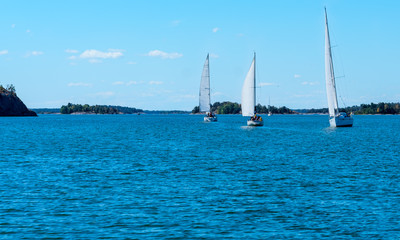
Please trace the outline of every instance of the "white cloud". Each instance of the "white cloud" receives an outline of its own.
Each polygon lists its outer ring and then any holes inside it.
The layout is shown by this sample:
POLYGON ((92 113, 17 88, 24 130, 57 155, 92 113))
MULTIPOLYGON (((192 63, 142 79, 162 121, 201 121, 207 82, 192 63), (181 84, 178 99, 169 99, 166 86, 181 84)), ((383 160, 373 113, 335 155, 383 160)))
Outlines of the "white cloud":
POLYGON ((211 58, 219 58, 219 55, 212 53, 210 55, 211 58))
POLYGON ((72 82, 68 84, 68 87, 87 87, 92 86, 92 84, 80 82, 72 82))
POLYGON ((183 56, 183 54, 177 53, 168 53, 158 50, 153 50, 146 54, 146 56, 156 57, 160 57, 164 59, 174 59, 179 58, 183 56))
POLYGON ((30 53, 34 56, 43 55, 44 53, 40 51, 33 51, 30 53))
POLYGON ((132 65, 138 64, 136 62, 130 61, 126 63, 132 65))
POLYGON ((77 58, 76 56, 72 56, 68 57, 68 59, 73 60, 77 58))
POLYGON ((102 63, 102 61, 97 59, 89 59, 89 62, 92 63, 102 63))
POLYGON ((218 27, 216 27, 211 30, 215 33, 220 30, 218 27))
POLYGON ((211 94, 213 95, 211 96, 220 96, 224 94, 221 92, 216 92, 211 94))
POLYGON ((294 74, 294 78, 300 78, 302 76, 298 74, 294 74))
POLYGON ((66 49, 65 52, 68 53, 78 53, 79 51, 78 50, 70 49, 66 49))
POLYGON ((0 53, 0 55, 3 55, 8 54, 8 50, 1 50, 0 53))
POLYGON ((135 85, 140 84, 136 81, 130 81, 125 85, 129 86, 131 85, 135 85))
POLYGON ((161 81, 150 81, 149 84, 152 85, 160 85, 164 83, 161 81))
POLYGON ((126 84, 122 81, 117 81, 112 84, 114 85, 122 85, 126 84))
POLYGON ((11 28, 15 28, 16 24, 12 24, 11 27, 11 28))
POLYGON ((259 84, 260 87, 265 86, 274 86, 278 84, 275 83, 261 82, 259 84))
POLYGON ((92 49, 90 50, 85 50, 80 56, 80 58, 93 58, 91 59, 98 58, 106 59, 109 58, 117 58, 123 56, 123 53, 119 51, 102 52, 97 50, 92 49))
POLYGON ((311 85, 309 86, 317 85, 320 83, 318 82, 309 82, 305 81, 300 84, 305 85, 311 85))
POLYGON ((31 32, 28 28, 28 30, 26 30, 26 33, 30 33, 31 32))

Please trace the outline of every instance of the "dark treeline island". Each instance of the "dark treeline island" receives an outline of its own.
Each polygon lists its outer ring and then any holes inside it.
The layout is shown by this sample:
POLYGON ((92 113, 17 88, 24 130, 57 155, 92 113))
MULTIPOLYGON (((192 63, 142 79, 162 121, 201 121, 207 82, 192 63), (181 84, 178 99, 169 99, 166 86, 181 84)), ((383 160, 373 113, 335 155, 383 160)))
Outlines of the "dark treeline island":
MULTIPOLYGON (((344 108, 340 108, 339 111, 342 112, 352 113, 357 115, 374 114, 400 114, 400 103, 387 103, 382 102, 378 103, 362 104, 359 106, 353 106, 344 108)), ((299 109, 293 110, 299 113, 306 113, 313 114, 311 113, 320 114, 328 114, 328 108, 314 109, 299 109)))
MULTIPOLYGON (((194 114, 199 113, 199 106, 194 107, 193 111, 171 110, 144 110, 130 107, 126 107, 106 105, 97 105, 91 106, 87 104, 82 105, 80 104, 70 104, 64 105, 60 108, 43 108, 31 109, 40 114, 54 114, 58 113, 65 114, 79 113, 94 114, 170 114, 187 114, 192 113, 194 114)), ((400 103, 382 103, 361 104, 360 106, 353 106, 339 109, 342 112, 352 113, 357 115, 370 114, 400 114, 400 103)), ((296 109, 290 109, 284 106, 279 108, 270 105, 269 109, 272 114, 328 114, 328 108, 296 109)), ((212 106, 212 111, 218 114, 241 114, 241 106, 237 103, 226 101, 224 102, 215 102, 212 106)), ((268 107, 258 104, 256 108, 257 113, 264 114, 268 113, 268 107)), ((12 93, 5 89, 1 90, 1 85, 0 87, 0 94, 2 90, 4 96, 6 90, 8 95, 12 93)))
MULTIPOLYGON (((241 113, 241 108, 240 104, 227 101, 225 102, 219 103, 221 102, 216 102, 211 106, 211 110, 216 113, 219 114, 237 114, 241 113)), ((256 105, 256 112, 261 114, 270 112, 273 114, 293 114, 297 112, 295 112, 285 106, 277 108, 278 107, 270 106, 269 108, 260 104, 256 105)), ((199 107, 200 106, 196 106, 192 111, 193 114, 198 113, 200 112, 199 107)))
POLYGON ((81 113, 92 114, 133 114, 142 113, 143 111, 142 109, 138 109, 134 108, 117 106, 103 105, 95 105, 91 106, 87 104, 82 105, 80 104, 76 104, 68 103, 67 105, 63 105, 60 109, 60 113, 63 114, 81 113))

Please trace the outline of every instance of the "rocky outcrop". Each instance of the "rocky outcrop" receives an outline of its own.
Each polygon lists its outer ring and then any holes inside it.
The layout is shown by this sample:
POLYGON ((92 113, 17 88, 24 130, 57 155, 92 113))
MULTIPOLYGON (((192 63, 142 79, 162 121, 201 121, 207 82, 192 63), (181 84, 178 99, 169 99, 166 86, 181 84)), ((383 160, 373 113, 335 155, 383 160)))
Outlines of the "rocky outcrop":
POLYGON ((12 93, 8 91, 4 91, 0 92, 0 116, 36 116, 38 115, 34 112, 28 109, 24 103, 19 99, 15 93, 12 93))

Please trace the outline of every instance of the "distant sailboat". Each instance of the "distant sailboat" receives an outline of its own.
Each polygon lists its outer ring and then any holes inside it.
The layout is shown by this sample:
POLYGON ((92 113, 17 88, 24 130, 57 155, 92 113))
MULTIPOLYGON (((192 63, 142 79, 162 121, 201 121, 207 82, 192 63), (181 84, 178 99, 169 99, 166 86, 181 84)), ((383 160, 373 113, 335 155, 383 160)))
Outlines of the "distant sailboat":
POLYGON ((269 97, 268 108, 268 116, 272 116, 271 108, 270 103, 270 99, 269 97))
POLYGON ((325 69, 326 87, 328 103, 329 113, 329 121, 331 127, 351 127, 353 124, 353 118, 344 112, 339 112, 338 105, 336 87, 334 71, 330 41, 326 8, 325 9, 325 65, 325 69))
POLYGON ((244 82, 242 89, 242 97, 241 102, 242 116, 246 116, 251 117, 247 122, 248 127, 249 126, 263 126, 263 121, 261 117, 256 114, 256 79, 255 72, 256 60, 256 56, 254 52, 254 57, 251 65, 244 82))
POLYGON ((204 121, 207 122, 215 122, 217 121, 217 117, 213 114, 211 110, 210 89, 210 81, 209 62, 209 53, 204 64, 203 70, 201 78, 200 88, 199 95, 199 104, 200 112, 206 112, 206 116, 204 116, 204 121))

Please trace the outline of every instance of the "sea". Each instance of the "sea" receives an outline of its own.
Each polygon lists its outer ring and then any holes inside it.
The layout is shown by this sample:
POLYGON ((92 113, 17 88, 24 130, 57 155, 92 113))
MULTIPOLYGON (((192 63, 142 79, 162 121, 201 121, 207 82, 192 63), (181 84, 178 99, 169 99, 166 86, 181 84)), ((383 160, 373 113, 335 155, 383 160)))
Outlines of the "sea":
POLYGON ((353 128, 330 128, 327 115, 283 115, 263 116, 265 123, 264 127, 246 127, 246 118, 236 115, 219 115, 217 123, 204 123, 202 115, 166 115, 144 114, 140 115, 40 115, 36 117, 0 117, 0 239, 400 239, 400 116, 355 116, 353 128))

